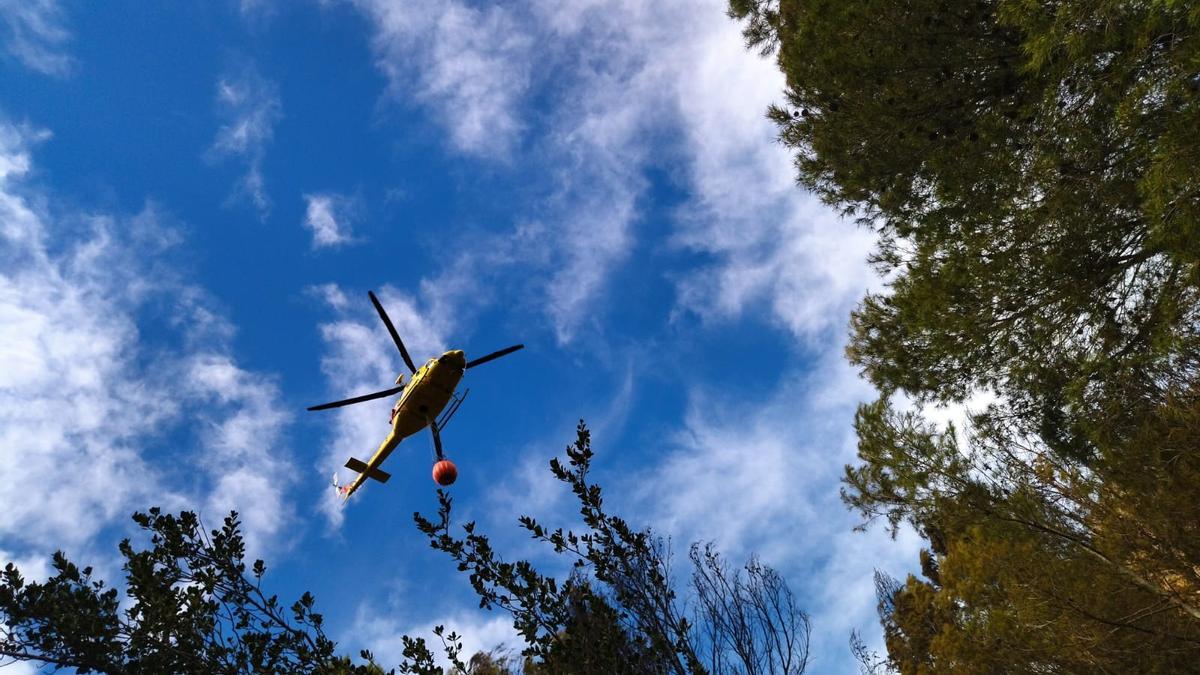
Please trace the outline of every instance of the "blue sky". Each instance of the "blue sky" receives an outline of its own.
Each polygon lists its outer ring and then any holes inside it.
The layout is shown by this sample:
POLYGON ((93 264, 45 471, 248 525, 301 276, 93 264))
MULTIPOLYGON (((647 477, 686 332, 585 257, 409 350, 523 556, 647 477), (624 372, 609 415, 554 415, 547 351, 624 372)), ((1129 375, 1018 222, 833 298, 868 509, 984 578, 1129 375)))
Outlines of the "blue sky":
POLYGON ((444 623, 467 635, 469 649, 512 638, 504 615, 479 611, 465 578, 423 542, 410 515, 435 509, 428 437, 410 438, 389 460, 387 486, 370 485, 342 510, 326 484, 349 455, 367 458, 387 431, 388 400, 321 413, 304 412, 308 405, 386 387, 403 367, 365 293, 376 290, 418 361, 452 347, 477 355, 520 341, 528 349, 468 374, 469 399, 443 439, 461 474, 453 491, 459 521, 475 519, 505 553, 557 564, 516 529, 520 513, 565 526, 575 521, 571 500, 546 469, 583 417, 594 430, 596 472, 615 511, 672 537, 681 556, 688 542, 712 540, 735 561, 755 552, 786 575, 814 620, 812 672, 851 672, 847 636, 853 627, 878 642, 870 572, 878 567, 900 576, 915 563, 916 539, 858 532, 837 496, 841 466, 853 459, 853 406, 874 394, 842 359, 849 309, 877 280, 864 263, 872 239, 795 186, 790 159, 763 113, 784 85, 772 62, 746 51, 721 2, 604 0, 523 3, 255 0, 157 4, 0 1, 0 486, 0 554, 37 576, 56 547, 117 577, 116 542, 130 531, 128 513, 152 505, 199 510, 213 524, 231 507, 242 513, 253 553, 268 560, 270 584, 284 596, 313 591, 332 635, 348 653, 367 646, 394 665, 401 635, 444 623))

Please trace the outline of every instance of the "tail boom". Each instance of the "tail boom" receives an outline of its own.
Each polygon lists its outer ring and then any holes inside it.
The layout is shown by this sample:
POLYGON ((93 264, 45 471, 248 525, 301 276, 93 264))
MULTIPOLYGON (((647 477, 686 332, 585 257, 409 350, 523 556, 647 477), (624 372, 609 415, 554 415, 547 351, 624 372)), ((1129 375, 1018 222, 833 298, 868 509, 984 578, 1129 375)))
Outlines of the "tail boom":
POLYGON ((384 484, 390 479, 390 475, 378 467, 399 444, 402 437, 398 434, 393 426, 393 430, 383 442, 368 462, 352 457, 346 462, 345 467, 359 473, 349 485, 341 486, 335 481, 335 485, 344 503, 369 478, 384 484))

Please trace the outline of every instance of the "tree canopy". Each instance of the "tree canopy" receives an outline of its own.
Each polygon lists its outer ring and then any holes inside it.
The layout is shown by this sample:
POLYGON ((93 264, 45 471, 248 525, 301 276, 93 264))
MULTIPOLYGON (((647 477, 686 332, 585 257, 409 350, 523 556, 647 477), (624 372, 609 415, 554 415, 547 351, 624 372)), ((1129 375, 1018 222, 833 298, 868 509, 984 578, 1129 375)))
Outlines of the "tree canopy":
MULTIPOLYGON (((575 443, 567 449, 567 464, 553 459, 551 469, 577 496, 586 532, 550 530, 528 515, 519 524, 532 536, 574 560, 566 579, 540 573, 530 561, 506 562, 471 522, 462 525, 462 540, 451 534, 451 498, 440 490, 438 519, 414 518, 434 548, 449 555, 468 576, 482 607, 508 610, 524 642, 522 659, 503 649, 464 656, 461 635, 440 625, 432 628, 451 671, 461 675, 663 673, 763 674, 800 675, 808 664, 809 619, 778 572, 752 557, 741 569, 731 566, 711 544, 691 546, 692 573, 686 599, 676 595, 685 588, 672 574, 670 542, 605 511, 601 487, 590 480, 590 434, 581 421, 575 443)), ((362 651, 360 664, 338 655, 308 592, 287 607, 261 587, 267 566, 260 559, 247 568, 238 514, 230 514, 219 529, 206 530, 195 513, 165 514, 154 508, 133 518, 150 538, 143 549, 126 540, 120 544, 126 583, 123 592, 92 578, 92 568, 80 568, 60 552, 53 557, 55 574, 45 582, 27 582, 12 563, 0 577, 0 657, 75 669, 81 673, 291 673, 384 675, 371 652, 362 651)), ((442 675, 445 671, 424 639, 402 635, 403 659, 393 672, 442 675)))
POLYGON ((783 142, 795 150, 800 182, 880 234, 874 261, 890 280, 888 293, 868 295, 854 316, 851 356, 883 390, 901 389, 927 400, 959 400, 981 387, 1002 389, 1022 414, 1063 426, 1076 399, 1098 397, 1133 370, 1154 390, 1169 388, 1180 370, 1195 371, 1200 198, 1200 124, 1200 49, 1194 36, 1200 15, 1193 2, 1026 2, 1017 0, 836 2, 816 0, 733 0, 731 13, 751 20, 746 37, 755 46, 775 49, 787 82, 786 105, 771 109, 783 142))
MULTIPOLYGON (((567 463, 552 459, 551 470, 577 496, 584 532, 548 528, 528 515, 519 522, 531 537, 549 545, 555 553, 570 556, 574 573, 563 581, 542 573, 529 561, 506 562, 472 521, 462 525, 463 539, 451 534, 451 498, 439 490, 440 509, 436 521, 414 513, 418 527, 428 536, 432 547, 449 555, 468 576, 482 607, 508 611, 526 644, 524 673, 590 673, 759 674, 799 675, 807 668, 810 622, 779 573, 753 558, 740 569, 732 567, 712 545, 692 544, 689 554, 693 569, 689 596, 683 598, 672 572, 670 543, 648 529, 636 530, 620 517, 605 511, 602 489, 589 478, 592 455, 589 430, 580 422, 575 443, 566 449, 567 463)), ((432 667, 432 655, 421 661, 432 667)), ((425 647, 414 644, 414 654, 425 647)))
POLYGON ((785 103, 770 109, 783 143, 794 151, 799 182, 879 236, 873 262, 886 281, 885 291, 868 294, 852 316, 848 356, 882 392, 857 413, 860 465, 847 467, 845 501, 868 519, 884 516, 893 528, 909 522, 930 540, 922 559, 925 578, 880 585, 889 666, 902 672, 1118 672, 1186 669, 1200 657, 1200 495, 1197 421, 1200 409, 1200 84, 1200 6, 1186 2, 943 0, 730 0, 730 15, 743 20, 748 46, 775 56, 786 79, 785 103), (956 404, 983 392, 994 401, 959 428, 938 428, 893 402, 898 391, 920 404, 956 404))
POLYGON ((266 567, 259 559, 247 570, 244 544, 236 512, 227 516, 221 528, 206 532, 195 513, 165 514, 153 507, 146 513, 134 513, 133 520, 150 535, 148 548, 138 549, 127 538, 120 545, 126 581, 122 598, 117 589, 92 578, 92 567, 80 568, 60 552, 53 557, 54 575, 45 582, 27 582, 13 564, 8 563, 0 580, 0 657, 74 668, 76 672, 125 673, 357 673, 369 675, 380 671, 372 665, 352 665, 348 659, 336 657, 334 643, 324 635, 322 616, 314 611, 314 597, 307 592, 289 606, 261 589, 266 567))

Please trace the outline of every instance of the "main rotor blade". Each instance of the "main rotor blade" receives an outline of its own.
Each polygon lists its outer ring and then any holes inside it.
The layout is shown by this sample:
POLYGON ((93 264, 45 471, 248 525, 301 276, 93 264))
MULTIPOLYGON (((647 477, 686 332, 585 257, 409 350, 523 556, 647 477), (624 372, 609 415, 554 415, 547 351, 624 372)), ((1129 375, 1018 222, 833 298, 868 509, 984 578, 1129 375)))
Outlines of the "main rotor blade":
POLYGON ((339 407, 356 403, 386 397, 400 392, 406 387, 403 385, 381 391, 334 402, 323 404, 307 408, 310 411, 316 411, 339 407))
POLYGON ((405 363, 409 368, 411 372, 415 373, 416 369, 415 365, 404 346, 398 333, 390 319, 373 291, 369 291, 370 298, 382 320, 394 341, 405 363))
POLYGON ((518 344, 492 353, 469 362, 465 365, 465 369, 469 369, 501 357, 521 349, 525 346, 522 344, 518 344))

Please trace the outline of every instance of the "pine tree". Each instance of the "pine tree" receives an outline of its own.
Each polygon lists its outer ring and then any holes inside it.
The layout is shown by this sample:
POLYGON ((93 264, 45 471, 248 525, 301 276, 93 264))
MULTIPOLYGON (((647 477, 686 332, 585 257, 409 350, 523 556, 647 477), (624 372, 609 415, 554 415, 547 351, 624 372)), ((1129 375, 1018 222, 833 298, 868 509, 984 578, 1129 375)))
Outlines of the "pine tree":
POLYGON ((795 150, 800 182, 880 234, 874 262, 892 280, 888 293, 869 295, 854 315, 850 356, 883 391, 901 389, 923 400, 959 400, 980 388, 999 390, 1032 429, 1045 422, 1056 430, 1065 451, 1086 457, 1088 449, 1074 420, 1115 397, 1133 373, 1161 398, 1176 372, 1196 369, 1200 241, 1200 81, 1197 7, 1186 2, 1024 2, 1017 0, 836 2, 819 0, 733 0, 731 14, 749 19, 746 36, 753 46, 774 49, 787 80, 786 106, 771 109, 783 142, 795 150))
POLYGON ((1028 2, 1024 0, 913 1, 731 0, 730 15, 744 20, 748 45, 776 58, 787 79, 786 105, 770 109, 804 185, 879 235, 873 262, 888 281, 885 292, 869 294, 852 316, 849 356, 882 391, 880 400, 859 409, 859 466, 847 467, 845 500, 869 519, 883 516, 894 529, 907 521, 929 538, 924 580, 912 578, 888 592, 881 606, 891 666, 905 672, 1181 672, 1197 663, 1200 622, 1200 494, 1197 420, 1200 413, 1200 114, 1200 7, 1188 2, 1028 2), (934 428, 917 414, 892 411, 892 395, 900 391, 922 404, 956 403, 983 391, 996 400, 960 430, 934 428))

